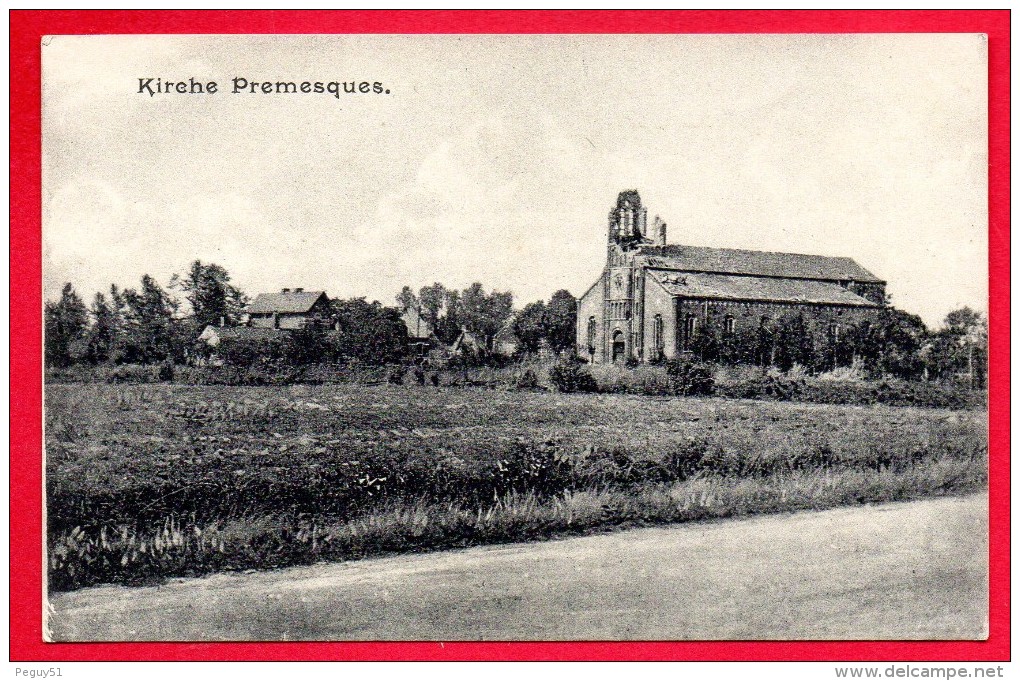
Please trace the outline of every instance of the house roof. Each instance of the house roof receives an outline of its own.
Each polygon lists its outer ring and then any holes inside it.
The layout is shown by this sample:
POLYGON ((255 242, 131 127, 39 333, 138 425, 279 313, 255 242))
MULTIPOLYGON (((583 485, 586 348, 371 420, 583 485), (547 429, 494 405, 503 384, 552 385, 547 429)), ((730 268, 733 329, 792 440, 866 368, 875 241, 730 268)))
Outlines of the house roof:
POLYGON ((407 329, 409 336, 413 338, 428 338, 434 335, 434 330, 431 324, 423 318, 418 310, 412 307, 408 307, 403 310, 401 318, 407 329))
POLYGON ((515 328, 515 324, 517 317, 517 313, 511 315, 493 337, 493 340, 499 342, 520 342, 518 337, 515 328))
POLYGON ((653 278, 671 295, 693 298, 817 304, 827 304, 863 307, 880 307, 835 283, 824 281, 699 273, 678 273, 662 271, 652 271, 653 278))
POLYGON ((321 297, 325 296, 325 291, 289 291, 274 293, 261 293, 246 307, 246 312, 250 314, 284 313, 301 313, 308 312, 321 297))
POLYGON ((751 275, 766 277, 782 277, 836 281, 881 282, 878 278, 850 258, 825 256, 672 245, 660 246, 642 246, 639 251, 650 267, 683 271, 751 275))
POLYGON ((476 350, 484 350, 485 346, 483 342, 473 333, 463 328, 461 332, 449 350, 455 353, 465 348, 476 350))

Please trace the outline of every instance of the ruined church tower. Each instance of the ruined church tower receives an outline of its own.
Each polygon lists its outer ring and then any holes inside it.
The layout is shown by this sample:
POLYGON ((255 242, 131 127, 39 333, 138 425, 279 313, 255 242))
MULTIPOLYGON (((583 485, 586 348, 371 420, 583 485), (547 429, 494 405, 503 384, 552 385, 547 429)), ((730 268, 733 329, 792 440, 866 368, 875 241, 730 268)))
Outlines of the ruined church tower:
POLYGON ((642 205, 639 193, 635 189, 619 193, 615 207, 609 211, 608 226, 607 263, 603 279, 604 303, 603 318, 605 326, 601 339, 604 344, 602 355, 612 361, 625 361, 630 357, 641 360, 644 276, 643 268, 635 267, 634 251, 636 246, 650 242, 647 238, 647 209, 642 205))

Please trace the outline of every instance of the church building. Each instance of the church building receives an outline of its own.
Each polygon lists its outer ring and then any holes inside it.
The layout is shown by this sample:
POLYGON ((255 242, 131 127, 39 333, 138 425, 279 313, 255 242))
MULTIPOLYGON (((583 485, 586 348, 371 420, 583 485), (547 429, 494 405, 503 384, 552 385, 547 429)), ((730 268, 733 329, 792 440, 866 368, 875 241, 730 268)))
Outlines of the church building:
POLYGON ((580 356, 594 363, 635 361, 653 362, 682 356, 690 350, 701 326, 710 325, 723 335, 769 328, 791 313, 799 314, 812 335, 832 339, 853 326, 872 323, 885 307, 885 283, 850 258, 672 245, 666 242, 666 224, 657 216, 650 225, 638 191, 621 191, 615 206, 609 211, 607 259, 601 276, 578 301, 577 344, 580 356))

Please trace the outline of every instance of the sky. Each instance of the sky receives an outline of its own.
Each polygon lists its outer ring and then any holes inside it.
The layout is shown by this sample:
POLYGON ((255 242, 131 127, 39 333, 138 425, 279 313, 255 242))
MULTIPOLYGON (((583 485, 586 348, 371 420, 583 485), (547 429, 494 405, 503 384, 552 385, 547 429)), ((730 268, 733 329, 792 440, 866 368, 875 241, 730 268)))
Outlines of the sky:
POLYGON ((669 243, 851 257, 887 283, 892 303, 936 326, 949 311, 965 305, 987 311, 987 50, 984 35, 828 35, 821 36, 53 36, 43 45, 43 298, 53 300, 68 281, 88 300, 111 284, 134 287, 146 272, 165 285, 194 259, 221 264, 249 295, 286 287, 326 290, 332 297, 364 296, 391 305, 403 285, 465 287, 473 282, 514 293, 518 307, 564 288, 579 296, 597 279, 604 263, 608 211, 622 190, 637 189, 650 213, 667 221, 669 243), (384 93, 231 93, 235 76, 250 81, 379 82, 384 93), (139 93, 139 78, 190 79, 218 82, 217 94, 139 93))

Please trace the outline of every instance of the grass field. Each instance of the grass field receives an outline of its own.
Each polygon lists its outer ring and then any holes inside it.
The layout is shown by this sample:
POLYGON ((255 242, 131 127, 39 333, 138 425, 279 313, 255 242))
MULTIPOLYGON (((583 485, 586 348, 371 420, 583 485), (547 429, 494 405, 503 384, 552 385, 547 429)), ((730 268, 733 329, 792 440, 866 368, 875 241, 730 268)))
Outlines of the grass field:
POLYGON ((258 568, 586 532, 614 527, 960 493, 984 488, 987 476, 986 416, 983 412, 872 406, 809 405, 736 400, 557 394, 411 386, 342 386, 249 387, 75 384, 46 386, 47 499, 50 589, 69 589, 100 582, 136 583, 218 570, 258 568))

